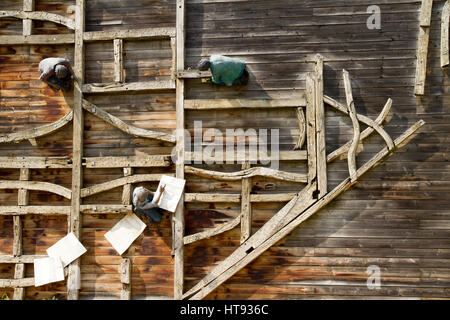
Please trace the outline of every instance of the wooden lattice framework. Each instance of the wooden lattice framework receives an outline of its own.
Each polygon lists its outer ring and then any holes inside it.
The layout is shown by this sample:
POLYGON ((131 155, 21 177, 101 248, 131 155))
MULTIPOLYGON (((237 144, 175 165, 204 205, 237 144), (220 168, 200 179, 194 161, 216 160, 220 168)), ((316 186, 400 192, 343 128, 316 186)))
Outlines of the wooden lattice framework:
MULTIPOLYGON (((84 93, 133 92, 156 90, 175 90, 175 28, 159 28, 106 32, 85 32, 85 0, 76 0, 75 20, 60 15, 34 11, 34 0, 24 0, 24 11, 0 11, 0 18, 13 17, 23 20, 23 36, 0 36, 0 45, 25 44, 74 44, 74 74, 75 78, 73 110, 54 123, 16 133, 0 135, 0 143, 12 143, 27 140, 34 145, 37 138, 51 134, 72 122, 73 126, 73 158, 22 157, 18 158, 0 158, 0 168, 20 169, 20 181, 0 181, 0 189, 19 189, 17 207, 0 207, 0 215, 12 215, 14 223, 14 243, 12 255, 0 256, 0 263, 11 263, 16 265, 14 279, 0 279, 0 287, 14 287, 14 299, 24 299, 24 287, 34 286, 34 278, 24 278, 24 264, 29 264, 41 256, 33 255, 22 255, 22 236, 21 215, 36 214, 52 216, 58 215, 67 216, 68 232, 72 232, 80 239, 82 214, 114 213, 123 215, 132 212, 131 200, 132 184, 147 181, 159 181, 162 174, 133 174, 133 168, 142 167, 167 167, 171 165, 170 156, 107 157, 83 158, 84 111, 89 112, 120 130, 133 136, 175 143, 175 136, 169 134, 138 128, 126 123, 84 99, 84 93), (130 39, 165 39, 169 40, 172 47, 172 80, 132 83, 125 83, 123 53, 123 42, 130 39), (84 60, 85 42, 113 41, 115 68, 114 83, 84 83, 85 64, 84 60), (63 168, 72 170, 72 190, 47 182, 30 181, 30 169, 63 168), (122 168, 125 177, 83 189, 83 167, 92 168, 122 168), (40 190, 54 193, 71 200, 71 206, 28 206, 28 190, 40 190), (122 205, 82 205, 82 199, 123 185, 122 205), (32 20, 40 20, 53 22, 74 30, 74 34, 56 35, 32 35, 32 20)), ((68 266, 67 295, 68 300, 77 300, 80 287, 80 258, 68 266)), ((131 299, 131 259, 123 257, 119 272, 123 286, 121 299, 131 299)))
MULTIPOLYGON (((61 119, 51 124, 22 132, 0 136, 1 144, 29 140, 32 144, 35 139, 52 133, 69 123, 73 122, 73 159, 32 157, 14 158, 0 158, 0 168, 20 169, 20 181, 0 181, 0 189, 19 189, 18 205, 14 207, 0 207, 0 215, 12 215, 14 220, 14 246, 12 255, 0 256, 0 263, 15 263, 15 279, 0 280, 0 287, 13 287, 15 299, 23 299, 25 287, 34 285, 34 278, 24 278, 24 264, 31 263, 39 256, 22 255, 21 215, 30 214, 67 216, 69 232, 74 232, 80 239, 82 214, 111 213, 124 214, 132 212, 130 201, 133 183, 160 180, 161 174, 134 175, 133 167, 166 167, 171 165, 169 156, 83 158, 83 142, 84 112, 89 112, 117 128, 131 135, 175 143, 177 156, 175 177, 184 178, 186 173, 223 181, 242 181, 241 195, 201 194, 184 194, 173 217, 174 299, 202 299, 237 272, 357 182, 361 176, 403 145, 425 122, 419 121, 394 141, 381 126, 393 105, 389 99, 377 119, 373 120, 357 113, 354 103, 349 73, 343 70, 346 98, 346 105, 324 95, 323 69, 324 59, 319 55, 315 58, 314 73, 307 73, 304 98, 293 100, 186 100, 184 79, 209 77, 210 73, 185 70, 185 0, 177 0, 176 13, 176 28, 163 28, 108 32, 84 32, 85 0, 77 0, 75 20, 43 12, 34 12, 34 0, 24 0, 24 11, 0 11, 0 17, 15 17, 23 20, 23 36, 0 36, 0 44, 75 44, 74 70, 76 79, 73 110, 61 119), (185 152, 185 138, 183 130, 185 126, 185 110, 237 108, 273 108, 278 107, 296 107, 300 135, 294 150, 280 153, 280 160, 306 161, 308 165, 308 174, 304 175, 250 166, 248 161, 243 163, 241 172, 230 173, 216 172, 185 166, 185 159, 195 159, 196 155, 185 152), (172 135, 133 127, 84 99, 84 93, 101 93, 158 90, 176 90, 177 133, 172 135), (125 83, 123 68, 123 42, 127 39, 170 39, 172 50, 172 80, 132 83, 125 83), (241 224, 241 245, 194 287, 184 292, 184 246, 194 242, 214 236, 234 228, 241 224), (235 219, 216 228, 192 235, 184 235, 184 202, 232 202, 241 204, 241 214, 235 219), (114 84, 84 83, 84 44, 89 41, 113 41, 115 67, 114 84), (325 104, 351 117, 354 135, 351 141, 327 155, 325 141, 325 104), (251 194, 251 178, 261 176, 304 184, 304 188, 295 194, 276 194, 260 196, 251 194), (42 168, 68 168, 72 170, 72 190, 49 183, 30 181, 30 170, 42 168), (288 202, 285 206, 256 233, 251 235, 251 202, 288 202), (83 168, 123 168, 123 178, 83 189, 83 168), (376 155, 361 167, 356 166, 357 146, 375 131, 382 136, 386 144, 376 155), (45 190, 71 199, 71 206, 28 206, 28 190, 45 190), (348 158, 349 177, 332 190, 328 191, 327 174, 327 164, 338 158, 348 158), (122 205, 82 205, 82 198, 123 185, 122 205), (32 19, 56 22, 74 30, 74 35, 32 35, 32 19), (361 132, 360 123, 369 127, 361 132)), ((67 298, 77 300, 80 287, 80 258, 68 267, 67 298)), ((122 299, 131 299, 131 260, 124 256, 120 268, 122 288, 122 299)), ((424 1, 420 28, 429 28, 432 1, 424 1)), ((425 56, 418 60, 417 91, 419 95, 424 85, 425 56)), ((427 38, 427 29, 421 30, 424 46, 427 38)))

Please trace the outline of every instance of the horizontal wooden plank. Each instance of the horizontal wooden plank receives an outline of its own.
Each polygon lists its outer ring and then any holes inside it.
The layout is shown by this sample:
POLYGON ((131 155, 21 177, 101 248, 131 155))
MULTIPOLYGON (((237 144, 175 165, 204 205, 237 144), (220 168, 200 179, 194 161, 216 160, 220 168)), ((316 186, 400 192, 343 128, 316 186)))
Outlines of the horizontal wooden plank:
POLYGON ((50 168, 55 169, 72 168, 72 160, 68 157, 0 157, 0 168, 17 169, 21 168, 38 169, 43 169, 50 168))
POLYGON ((162 80, 160 81, 149 81, 145 82, 125 83, 96 83, 86 84, 82 86, 83 93, 120 93, 138 91, 168 90, 176 89, 175 82, 172 80, 162 80))
POLYGON ((223 99, 211 100, 207 99, 201 100, 185 100, 185 109, 196 110, 223 109, 248 108, 265 108, 288 107, 302 107, 306 106, 306 102, 304 98, 299 99, 265 99, 261 100, 247 99, 223 99))
MULTIPOLYGON (((217 194, 195 193, 186 193, 185 198, 185 202, 205 202, 218 203, 222 202, 227 203, 239 203, 241 200, 241 194, 217 194)), ((293 199, 296 195, 296 193, 288 193, 278 194, 272 193, 274 194, 250 194, 250 202, 287 202, 293 199)))
POLYGON ((304 174, 300 174, 291 172, 287 172, 261 167, 255 167, 241 171, 228 173, 208 170, 187 166, 185 168, 185 173, 191 174, 199 176, 213 179, 221 181, 237 181, 253 177, 260 176, 280 180, 294 182, 307 183, 307 176, 304 174))
POLYGON ((84 214, 119 214, 119 215, 131 213, 133 212, 132 207, 131 205, 118 205, 105 204, 101 205, 81 205, 80 207, 80 211, 84 214))
POLYGON ((209 71, 189 70, 182 70, 177 72, 176 76, 181 79, 187 79, 206 78, 210 78, 212 77, 212 73, 209 71))
POLYGON ((16 257, 11 255, 0 255, 0 264, 13 264, 22 263, 33 264, 35 259, 44 258, 49 256, 46 255, 24 255, 16 257))
POLYGON ((32 35, 28 36, 16 35, 4 35, 0 36, 0 45, 41 45, 45 44, 49 45, 68 44, 72 44, 75 42, 73 34, 59 34, 55 35, 32 35))
MULTIPOLYGON (((84 165, 88 168, 114 168, 137 167, 166 167, 171 165, 171 157, 162 155, 150 155, 148 156, 140 156, 118 157, 98 157, 84 158, 84 165)), ((0 159, 0 168, 1 166, 1 157, 0 159)))
POLYGON ((228 160, 232 160, 233 163, 239 161, 259 161, 263 162, 272 161, 302 161, 307 160, 307 150, 297 150, 293 151, 279 151, 279 153, 269 156, 265 156, 257 155, 256 157, 251 153, 245 152, 245 158, 239 158, 236 151, 232 158, 228 159, 229 154, 218 154, 214 156, 209 156, 202 153, 194 152, 185 152, 185 164, 190 164, 197 161, 202 161, 208 163, 216 163, 220 164, 227 163, 227 159, 228 160))
POLYGON ((170 38, 175 36, 175 28, 168 28, 154 28, 132 29, 126 30, 104 31, 97 31, 85 32, 83 35, 83 40, 87 42, 92 41, 104 41, 118 39, 135 39, 139 40, 150 39, 157 39, 170 38))
POLYGON ((34 283, 34 278, 25 278, 21 279, 0 279, 0 288, 4 288, 23 287, 29 287, 34 286, 35 282, 34 283))
POLYGON ((0 206, 0 215, 25 215, 29 214, 38 215, 68 215, 70 212, 70 206, 0 206))

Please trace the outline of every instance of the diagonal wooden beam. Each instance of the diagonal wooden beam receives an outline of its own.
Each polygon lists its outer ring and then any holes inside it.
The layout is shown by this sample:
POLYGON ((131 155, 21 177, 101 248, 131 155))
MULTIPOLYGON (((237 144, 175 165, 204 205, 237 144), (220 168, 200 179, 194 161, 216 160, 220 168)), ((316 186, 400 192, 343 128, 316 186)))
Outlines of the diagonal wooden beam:
MULTIPOLYGON (((276 232, 265 237, 258 247, 253 248, 254 250, 248 252, 239 259, 230 263, 227 259, 218 266, 202 281, 200 286, 196 286, 183 297, 193 299, 200 299, 204 298, 232 276, 251 262, 272 246, 285 237, 302 223, 319 211, 354 184, 349 177, 339 185, 334 189, 318 200, 308 204, 305 208, 293 207, 289 209, 297 213, 297 217, 287 223, 276 232)), ((359 178, 372 168, 378 164, 386 157, 393 153, 385 146, 379 153, 372 158, 364 165, 357 170, 357 177, 359 178)), ((398 138, 394 141, 397 149, 406 144, 407 142, 417 130, 425 124, 422 120, 407 130, 398 138)), ((245 246, 241 246, 235 252, 239 250, 245 246)), ((294 200, 299 201, 300 199, 294 200)))

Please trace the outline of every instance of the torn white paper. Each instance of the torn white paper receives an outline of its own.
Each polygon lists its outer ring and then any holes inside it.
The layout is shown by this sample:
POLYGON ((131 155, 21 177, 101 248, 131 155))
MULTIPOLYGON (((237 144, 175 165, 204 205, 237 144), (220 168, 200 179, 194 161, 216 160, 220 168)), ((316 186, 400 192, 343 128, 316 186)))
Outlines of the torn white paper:
POLYGON ((53 257, 59 257, 62 262, 64 267, 65 267, 85 253, 87 251, 86 249, 77 238, 74 233, 71 232, 66 236, 60 240, 55 244, 46 250, 48 256, 53 257))
POLYGON ((105 238, 109 241, 115 250, 121 255, 122 255, 139 236, 144 230, 146 228, 146 224, 139 219, 136 215, 131 213, 126 215, 126 217, 121 220, 109 231, 105 234, 105 238))
POLYGON ((62 281, 64 280, 64 270, 62 262, 59 258, 51 257, 46 258, 38 259, 34 259, 34 271, 35 287, 41 286, 50 283, 62 281))
POLYGON ((165 185, 165 189, 158 203, 158 206, 163 209, 171 212, 175 212, 182 195, 186 181, 183 179, 178 179, 173 177, 167 176, 162 176, 161 180, 156 193, 155 198, 160 191, 161 185, 165 185))

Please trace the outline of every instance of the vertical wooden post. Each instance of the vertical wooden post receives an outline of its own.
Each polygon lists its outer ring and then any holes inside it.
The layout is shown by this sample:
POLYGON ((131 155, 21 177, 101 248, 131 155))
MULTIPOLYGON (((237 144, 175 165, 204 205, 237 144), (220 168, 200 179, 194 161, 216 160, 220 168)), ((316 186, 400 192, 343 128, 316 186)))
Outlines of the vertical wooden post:
POLYGON ((122 259, 121 268, 121 281, 122 285, 121 300, 131 300, 131 260, 128 258, 124 258, 122 259))
MULTIPOLYGON (((252 216, 251 207, 250 196, 252 185, 252 178, 242 179, 241 207, 241 244, 248 240, 251 235, 252 221, 252 216)), ((250 169, 251 166, 249 160, 242 164, 242 170, 250 169)))
MULTIPOLYGON (((121 300, 131 300, 131 260, 123 256, 121 264, 121 277, 122 287, 121 296, 121 300)), ((132 184, 127 184, 123 186, 122 201, 122 205, 131 205, 132 188, 132 184)), ((133 175, 133 168, 123 168, 124 177, 133 175)))
MULTIPOLYGON (((123 186, 122 200, 122 204, 125 205, 129 205, 131 204, 132 186, 131 184, 127 184, 123 186)), ((124 177, 133 175, 133 168, 123 168, 124 177)))
POLYGON ((417 54, 417 62, 415 80, 415 87, 414 91, 415 95, 424 95, 425 89, 426 80, 427 64, 429 41, 431 22, 433 0, 422 0, 422 5, 421 7, 419 32, 417 54))
POLYGON ((176 79, 177 67, 177 46, 176 37, 171 37, 170 41, 171 43, 172 62, 171 69, 171 77, 174 82, 176 79))
POLYGON ((441 23, 441 49, 440 53, 441 59, 441 67, 443 68, 447 67, 450 63, 449 46, 449 37, 450 15, 450 1, 448 0, 447 0, 442 10, 441 23))
POLYGON ((317 158, 316 145, 316 124, 315 119, 316 115, 315 106, 316 108, 315 82, 313 74, 308 73, 306 77, 306 104, 307 102, 306 111, 307 133, 307 140, 308 162, 308 184, 312 184, 317 177, 317 163, 316 156, 317 158))
MULTIPOLYGON (((33 21, 30 19, 23 19, 23 35, 26 36, 30 36, 32 33, 33 21)), ((31 12, 35 10, 35 1, 33 0, 23 0, 23 11, 27 12, 31 12)))
POLYGON ((317 150, 317 188, 319 191, 319 198, 323 197, 327 192, 328 179, 327 178, 327 159, 325 137, 325 107, 323 101, 323 58, 319 53, 316 57, 315 74, 316 72, 315 83, 315 87, 316 121, 316 128, 317 132, 316 136, 317 150))
POLYGON ((124 82, 123 71, 123 39, 114 39, 114 58, 115 62, 114 67, 115 72, 114 76, 115 82, 121 83, 124 82))
MULTIPOLYGON (((174 224, 173 222, 174 233, 174 299, 178 300, 182 298, 184 286, 184 198, 183 194, 174 216, 174 224)), ((184 107, 185 87, 184 80, 176 78, 176 122, 177 126, 176 139, 176 153, 177 157, 176 166, 176 178, 184 179, 185 140, 184 131, 185 122, 184 107)), ((184 70, 185 64, 185 0, 177 0, 176 5, 176 62, 177 71, 184 70)))
MULTIPOLYGON (((23 255, 23 246, 22 227, 21 216, 13 216, 14 230, 13 256, 17 257, 23 255)), ((18 194, 18 206, 27 206, 29 203, 29 194, 28 190, 24 189, 19 189, 18 194)), ((21 263, 20 264, 16 264, 14 278, 16 279, 20 279, 24 278, 25 274, 25 265, 21 263)), ((21 168, 20 171, 20 181, 26 181, 30 180, 30 170, 27 168, 21 168)), ((15 288, 13 300, 23 300, 25 295, 24 288, 15 288)))
POLYGON ((325 129, 325 113, 323 97, 324 88, 323 75, 323 58, 320 54, 316 56, 315 73, 315 110, 316 126, 317 162, 317 174, 319 197, 323 197, 327 192, 327 163, 326 152, 325 129))
MULTIPOLYGON (((75 51, 74 55, 75 59, 74 65, 75 81, 74 85, 73 128, 73 158, 72 181, 72 188, 71 211, 69 219, 69 232, 73 232, 80 240, 81 237, 81 216, 80 212, 81 200, 81 190, 83 182, 82 160, 83 154, 83 143, 84 121, 82 104, 83 96, 81 87, 84 82, 84 48, 83 35, 85 28, 85 0, 76 0, 75 31, 75 51)), ((67 288, 67 300, 78 300, 78 292, 81 286, 80 263, 80 258, 69 265, 69 270, 67 288)))

